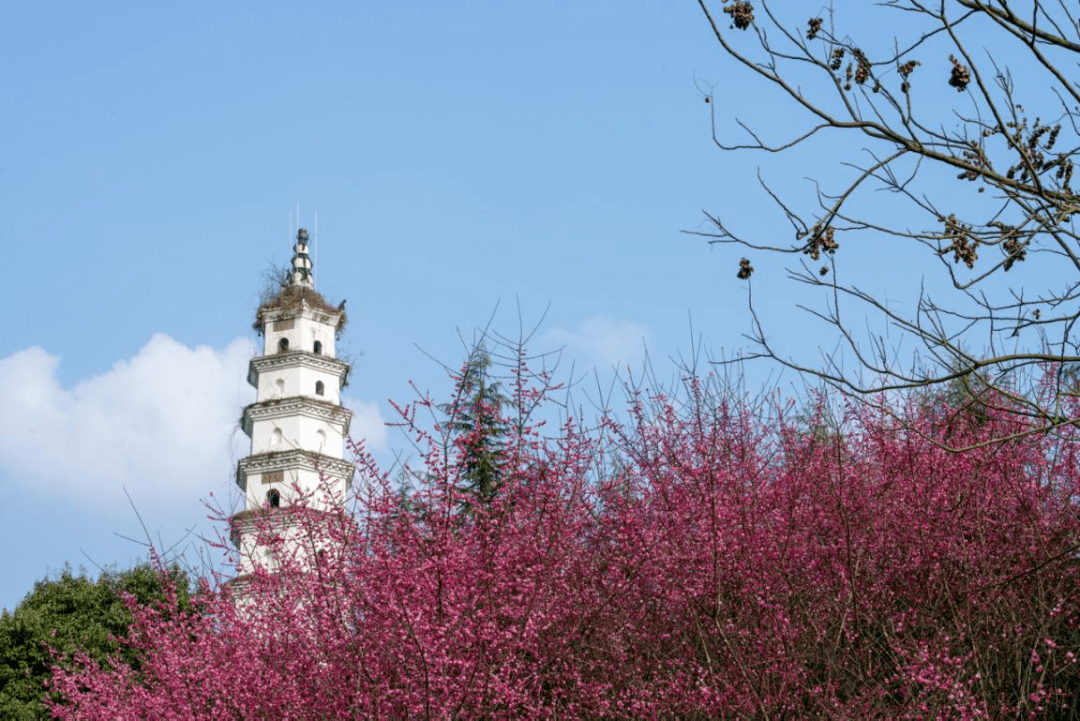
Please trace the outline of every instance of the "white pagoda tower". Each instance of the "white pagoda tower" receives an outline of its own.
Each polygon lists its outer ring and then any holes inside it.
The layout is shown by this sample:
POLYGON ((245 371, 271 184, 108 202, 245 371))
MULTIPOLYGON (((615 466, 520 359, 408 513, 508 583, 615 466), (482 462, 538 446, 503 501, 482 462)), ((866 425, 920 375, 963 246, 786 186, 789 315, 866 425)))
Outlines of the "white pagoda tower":
POLYGON ((303 562, 319 550, 303 520, 312 516, 299 508, 329 512, 340 508, 353 477, 354 467, 342 457, 352 413, 341 406, 340 394, 347 382, 350 366, 335 357, 335 342, 345 322, 344 302, 335 309, 314 288, 307 230, 298 230, 288 281, 259 307, 254 327, 264 338, 263 353, 250 361, 248 380, 257 390, 257 400, 242 411, 241 427, 251 439, 251 454, 239 462, 235 480, 245 496, 245 509, 232 517, 232 537, 240 552, 240 577, 260 567, 272 571, 279 566, 283 550, 303 562))

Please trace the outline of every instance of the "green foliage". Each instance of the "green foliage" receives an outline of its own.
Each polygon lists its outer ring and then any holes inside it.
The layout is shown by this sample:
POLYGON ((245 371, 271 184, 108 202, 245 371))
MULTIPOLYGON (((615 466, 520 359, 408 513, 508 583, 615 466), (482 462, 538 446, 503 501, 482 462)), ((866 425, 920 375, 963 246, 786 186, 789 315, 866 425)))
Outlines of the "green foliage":
POLYGON ((448 429, 461 455, 460 488, 474 500, 466 502, 466 512, 474 502, 483 504, 489 502, 498 492, 506 459, 505 438, 509 428, 503 416, 504 406, 510 402, 501 392, 500 383, 491 376, 492 357, 482 342, 472 350, 457 381, 457 390, 455 400, 439 407, 448 415, 448 429))
MULTIPOLYGON (((67 567, 57 578, 39 581, 13 612, 4 611, 0 618, 0 718, 14 720, 50 718, 43 701, 53 665, 79 648, 100 665, 119 651, 118 660, 136 668, 140 661, 130 649, 121 649, 116 639, 126 636, 131 619, 125 598, 131 596, 138 604, 146 605, 163 598, 161 573, 147 563, 123 572, 103 572, 96 581, 82 574, 76 575, 67 567)), ((181 570, 174 568, 166 572, 176 586, 179 603, 185 608, 189 608, 190 598, 188 578, 181 570)))

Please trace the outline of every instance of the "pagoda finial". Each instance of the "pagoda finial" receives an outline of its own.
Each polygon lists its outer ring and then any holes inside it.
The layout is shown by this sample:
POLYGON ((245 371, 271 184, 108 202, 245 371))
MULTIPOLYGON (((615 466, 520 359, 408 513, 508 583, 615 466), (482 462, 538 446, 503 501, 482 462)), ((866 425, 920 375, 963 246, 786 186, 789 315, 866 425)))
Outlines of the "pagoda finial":
POLYGON ((313 277, 313 265, 308 252, 308 244, 309 234, 305 228, 298 228, 296 241, 294 248, 294 253, 291 263, 292 268, 290 278, 290 285, 310 288, 314 288, 313 277))

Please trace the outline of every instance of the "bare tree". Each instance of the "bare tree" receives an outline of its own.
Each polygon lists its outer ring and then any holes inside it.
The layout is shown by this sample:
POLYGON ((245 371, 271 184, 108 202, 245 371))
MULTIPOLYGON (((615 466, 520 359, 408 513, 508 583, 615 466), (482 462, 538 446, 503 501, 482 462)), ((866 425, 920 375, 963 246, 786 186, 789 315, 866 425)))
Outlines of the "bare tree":
POLYGON ((1072 0, 886 0, 873 6, 854 0, 819 9, 792 2, 726 2, 717 13, 706 0, 698 0, 726 60, 752 72, 761 91, 778 93, 786 105, 782 130, 766 129, 735 118, 740 105, 714 89, 707 90, 715 143, 722 149, 778 154, 788 173, 800 152, 819 143, 828 148, 828 167, 815 163, 813 189, 804 199, 761 182, 792 227, 791 239, 778 243, 746 219, 706 212, 708 242, 741 244, 745 250, 736 275, 748 281, 764 253, 789 254, 788 279, 824 294, 822 305, 808 310, 837 329, 841 346, 818 364, 782 353, 771 344, 751 300, 757 352, 859 395, 948 383, 975 395, 991 390, 1028 415, 1033 432, 1080 420, 1063 408, 1078 391, 1080 295, 1080 196, 1071 184, 1080 141, 1080 7, 1072 0), (924 272, 942 272, 949 282, 927 284, 905 312, 873 290, 846 280, 845 249, 871 238, 883 262, 921 252, 924 272), (919 361, 903 363, 896 348, 903 338, 918 340, 919 361), (869 312, 885 322, 866 335, 849 322, 869 312))

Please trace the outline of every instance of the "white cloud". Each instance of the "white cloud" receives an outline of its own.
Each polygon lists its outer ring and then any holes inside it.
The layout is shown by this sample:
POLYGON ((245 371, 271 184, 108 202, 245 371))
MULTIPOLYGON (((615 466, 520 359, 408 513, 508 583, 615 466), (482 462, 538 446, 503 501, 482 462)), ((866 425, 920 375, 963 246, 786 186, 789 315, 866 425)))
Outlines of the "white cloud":
POLYGON ((621 369, 643 358, 649 335, 646 326, 629 321, 613 319, 607 316, 594 316, 579 323, 574 330, 555 328, 547 333, 546 342, 554 345, 565 346, 572 355, 581 355, 602 366, 615 366, 621 369))
POLYGON ((357 440, 364 439, 365 449, 370 452, 378 452, 385 451, 389 447, 388 436, 388 430, 382 417, 377 403, 373 401, 357 401, 343 398, 343 404, 354 413, 350 426, 350 436, 357 440))
MULTIPOLYGON (((24 349, 0 360, 0 473, 44 496, 63 497, 98 507, 126 507, 125 487, 141 506, 151 506, 231 491, 235 462, 249 451, 249 439, 237 428, 241 409, 254 400, 254 390, 246 382, 248 362, 256 350, 249 339, 236 339, 222 351, 206 346, 190 348, 158 333, 132 358, 116 363, 108 372, 64 389, 55 374, 61 360, 38 347, 24 349)), ((386 440, 376 404, 362 403, 354 408, 353 435, 368 433, 374 445, 386 440)))

